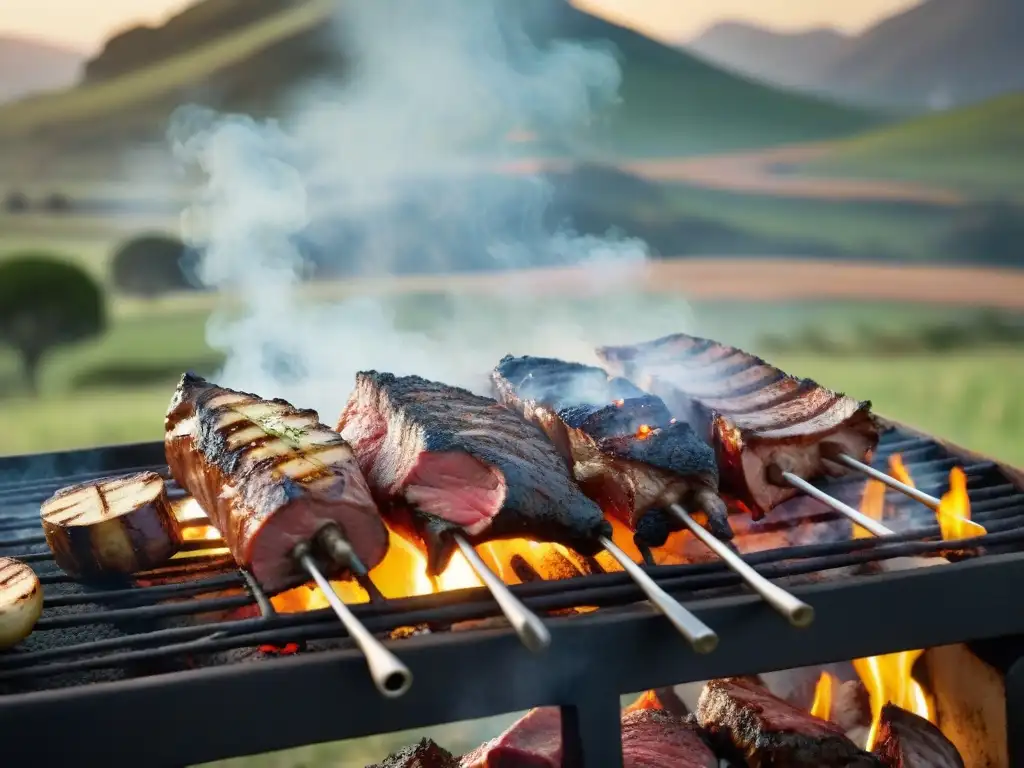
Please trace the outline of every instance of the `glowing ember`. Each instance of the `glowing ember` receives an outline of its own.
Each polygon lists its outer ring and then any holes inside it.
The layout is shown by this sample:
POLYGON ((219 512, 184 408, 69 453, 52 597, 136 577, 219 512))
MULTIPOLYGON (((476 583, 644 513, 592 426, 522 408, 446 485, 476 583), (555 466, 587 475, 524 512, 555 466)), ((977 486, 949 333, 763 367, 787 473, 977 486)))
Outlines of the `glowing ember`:
POLYGON ((867 750, 873 750, 877 736, 880 715, 885 703, 892 703, 935 724, 934 707, 924 689, 911 675, 912 666, 924 651, 915 650, 854 660, 853 665, 869 694, 872 722, 867 742, 867 750))
POLYGON ((823 671, 820 676, 816 685, 813 702, 810 711, 811 715, 824 720, 830 720, 832 707, 833 693, 835 686, 835 680, 833 675, 823 671))
POLYGON ((984 535, 988 532, 982 525, 971 521, 970 503, 966 486, 966 475, 960 467, 954 467, 951 471, 949 480, 950 486, 949 491, 941 497, 939 507, 936 512, 943 540, 952 540, 984 535))
POLYGON ((624 404, 624 399, 618 399, 613 401, 613 404, 618 407, 622 407, 624 404))
POLYGON ((664 708, 657 694, 654 690, 648 690, 641 695, 623 711, 623 714, 645 710, 663 710, 664 708))
POLYGON ((653 430, 649 425, 645 424, 641 424, 638 428, 635 435, 637 439, 643 440, 648 438, 652 434, 653 430))
POLYGON ((273 655, 291 655, 299 652, 299 646, 295 643, 288 643, 283 646, 267 645, 261 645, 258 649, 263 653, 273 655))

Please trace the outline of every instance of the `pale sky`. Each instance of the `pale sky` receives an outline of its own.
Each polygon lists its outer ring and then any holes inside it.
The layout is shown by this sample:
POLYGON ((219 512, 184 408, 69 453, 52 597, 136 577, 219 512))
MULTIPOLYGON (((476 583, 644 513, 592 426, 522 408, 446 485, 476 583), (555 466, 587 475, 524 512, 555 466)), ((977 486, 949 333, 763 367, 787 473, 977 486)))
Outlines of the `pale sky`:
MULTIPOLYGON (((791 30, 826 25, 856 32, 883 17, 916 4, 921 0, 575 0, 578 5, 662 39, 673 40, 686 39, 713 23, 724 20, 744 20, 779 29, 791 30)), ((118 30, 143 22, 157 23, 196 0, 0 0, 0 33, 21 34, 67 44, 89 52, 97 50, 105 39, 118 30)))

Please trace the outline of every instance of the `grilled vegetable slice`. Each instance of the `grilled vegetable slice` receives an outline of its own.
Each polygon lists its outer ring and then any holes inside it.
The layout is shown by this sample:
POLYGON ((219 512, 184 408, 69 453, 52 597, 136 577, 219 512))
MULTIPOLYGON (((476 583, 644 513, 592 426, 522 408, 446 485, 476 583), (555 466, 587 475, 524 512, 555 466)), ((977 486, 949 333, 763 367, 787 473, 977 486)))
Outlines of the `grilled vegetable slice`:
POLYGON ((155 472, 143 472, 124 477, 106 478, 63 488, 42 504, 41 513, 43 529, 58 566, 70 575, 80 578, 116 574, 129 574, 163 565, 177 550, 181 543, 180 532, 168 500, 163 479, 155 472))
POLYGON ((28 565, 12 558, 0 557, 0 650, 11 648, 29 636, 41 613, 43 605, 43 592, 39 579, 28 565))

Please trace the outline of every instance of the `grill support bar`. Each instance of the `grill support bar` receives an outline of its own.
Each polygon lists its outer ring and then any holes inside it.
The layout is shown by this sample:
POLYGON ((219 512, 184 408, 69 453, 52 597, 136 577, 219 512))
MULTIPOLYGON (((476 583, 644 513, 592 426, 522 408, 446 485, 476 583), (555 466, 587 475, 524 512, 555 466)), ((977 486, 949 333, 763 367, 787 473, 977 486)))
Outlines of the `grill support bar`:
POLYGON ((1021 657, 1010 667, 1005 676, 1006 710, 1006 719, 1008 742, 1008 755, 1010 768, 1024 768, 1024 657, 1021 657))
POLYGON ((365 672, 365 662, 358 650, 333 651, 71 688, 0 697, 0 741, 10 764, 101 764, 109 768, 134 768, 140 750, 158 742, 167 765, 192 764, 328 741, 484 717, 541 706, 573 706, 587 765, 607 763, 609 713, 618 711, 618 695, 673 684, 840 661, 865 656, 1024 633, 1024 612, 1004 609, 1018 600, 1019 584, 1024 583, 1024 552, 792 589, 817 610, 817 621, 806 629, 794 630, 758 597, 748 595, 700 601, 690 606, 702 620, 721 629, 721 643, 714 654, 695 655, 662 616, 641 604, 549 621, 553 646, 541 657, 524 649, 511 629, 414 637, 401 641, 400 653, 418 681, 405 697, 388 701, 379 696, 365 672), (133 724, 115 739, 94 738, 118 720, 133 724), (62 723, 60 739, 26 739, 23 734, 47 732, 55 721, 62 723), (247 723, 244 730, 225 722, 224 701, 239 702, 231 715, 247 723), (168 722, 188 738, 166 739, 168 722), (950 621, 945 606, 957 605, 957 621, 950 621), (310 698, 309 691, 324 691, 323 696, 310 698), (759 639, 753 654, 750 638, 759 639))

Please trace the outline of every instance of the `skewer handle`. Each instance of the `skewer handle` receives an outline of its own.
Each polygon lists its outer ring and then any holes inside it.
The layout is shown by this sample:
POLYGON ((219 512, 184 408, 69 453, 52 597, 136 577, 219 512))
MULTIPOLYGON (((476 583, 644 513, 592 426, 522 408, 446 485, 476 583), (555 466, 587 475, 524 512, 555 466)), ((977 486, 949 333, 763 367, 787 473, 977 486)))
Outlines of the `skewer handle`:
POLYGON ((719 638, 715 632, 668 594, 620 548, 609 538, 601 536, 600 541, 602 545, 620 565, 627 574, 643 591, 649 600, 677 629, 687 640, 696 652, 703 654, 710 653, 717 647, 719 638))
POLYGON ((669 509, 696 537, 719 557, 732 570, 736 573, 774 609, 785 617, 794 627, 803 628, 808 626, 814 621, 814 608, 792 595, 762 576, 732 550, 698 524, 684 508, 677 504, 672 504, 669 509))
POLYGON ((847 517, 855 524, 863 528, 876 536, 887 536, 894 535, 894 531, 835 498, 827 494, 803 479, 790 472, 782 471, 781 476, 786 483, 825 504, 835 511, 847 517))
POLYGON ((844 453, 837 453, 826 457, 849 468, 862 473, 911 498, 935 510, 939 509, 940 499, 936 498, 900 481, 895 478, 872 467, 844 453))
POLYGON ((551 642, 550 632, 539 617, 531 611, 510 591, 505 583, 495 574, 490 569, 468 541, 461 534, 454 534, 453 537, 458 547, 480 579, 489 590, 505 616, 525 646, 536 654, 547 649, 551 642))
POLYGON ((294 555, 303 568, 317 584, 329 604, 352 638, 364 654, 373 680, 377 688, 385 697, 392 698, 400 697, 408 691, 412 683, 412 673, 400 660, 367 630, 336 593, 332 585, 320 571, 313 559, 309 544, 300 544, 296 547, 294 555))

